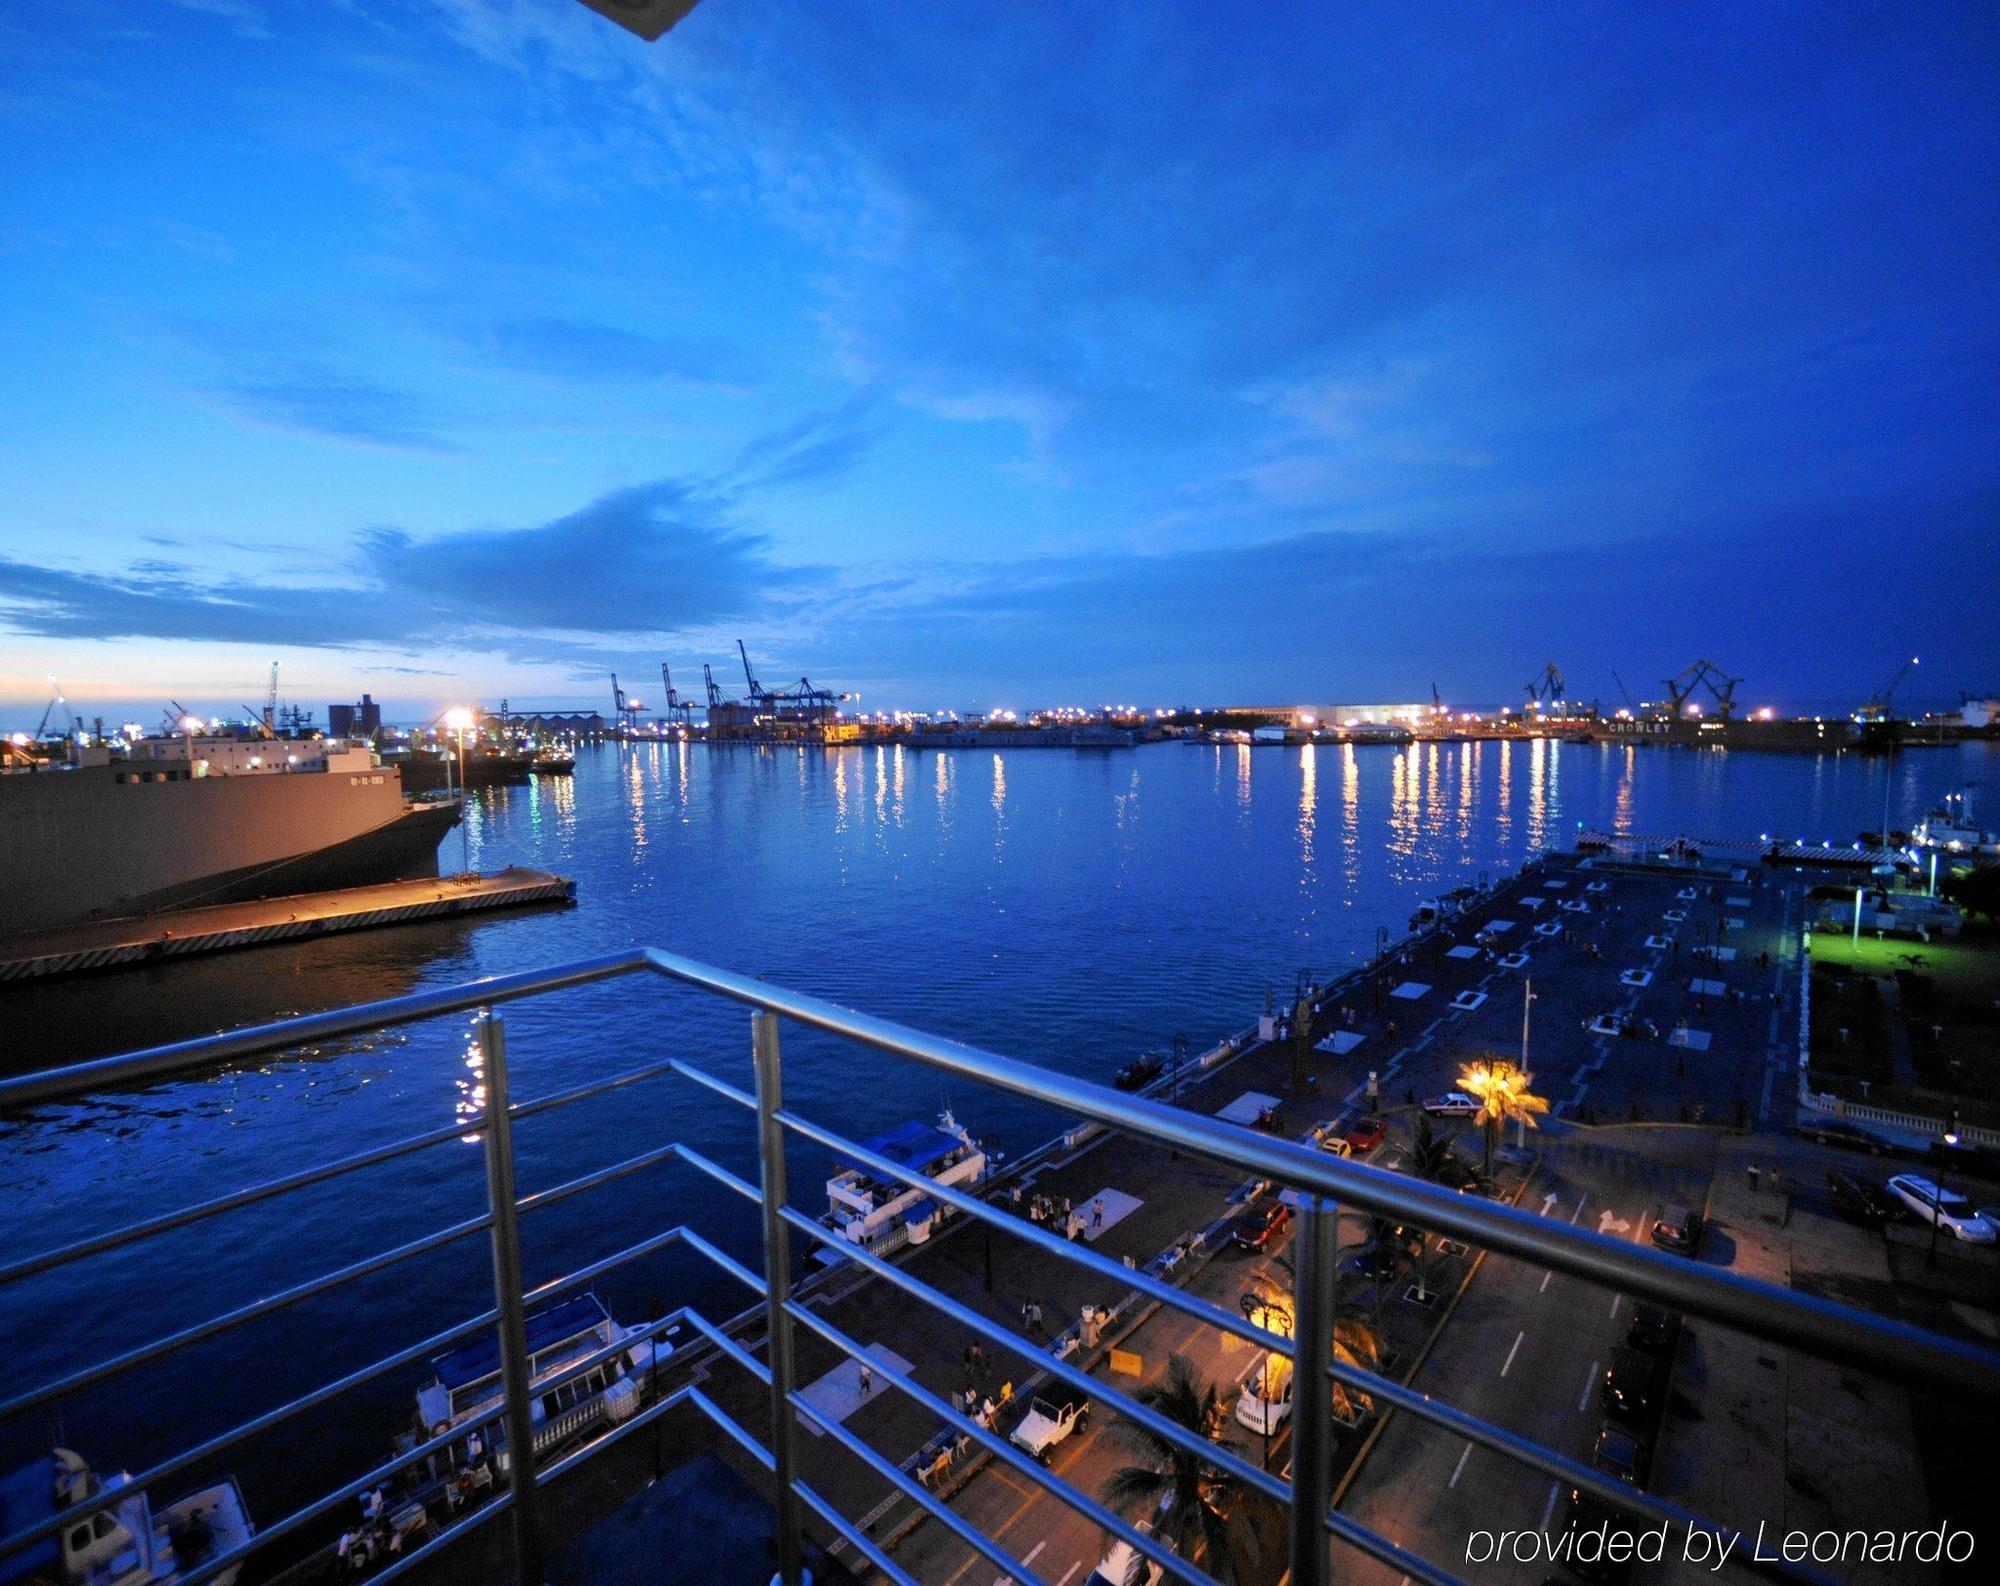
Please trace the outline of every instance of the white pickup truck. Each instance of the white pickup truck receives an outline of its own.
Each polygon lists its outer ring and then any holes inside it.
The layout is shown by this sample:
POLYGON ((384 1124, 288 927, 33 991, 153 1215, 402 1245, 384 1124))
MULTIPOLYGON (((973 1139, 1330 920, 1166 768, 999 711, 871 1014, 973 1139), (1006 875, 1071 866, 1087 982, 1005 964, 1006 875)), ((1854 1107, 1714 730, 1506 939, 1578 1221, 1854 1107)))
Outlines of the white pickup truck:
POLYGON ((1051 1461, 1056 1447, 1074 1433, 1087 1427, 1091 1408, 1088 1400, 1080 1398, 1055 1402, 1038 1396, 1032 1399, 1027 1414, 1011 1433, 1011 1441, 1046 1464, 1051 1461))

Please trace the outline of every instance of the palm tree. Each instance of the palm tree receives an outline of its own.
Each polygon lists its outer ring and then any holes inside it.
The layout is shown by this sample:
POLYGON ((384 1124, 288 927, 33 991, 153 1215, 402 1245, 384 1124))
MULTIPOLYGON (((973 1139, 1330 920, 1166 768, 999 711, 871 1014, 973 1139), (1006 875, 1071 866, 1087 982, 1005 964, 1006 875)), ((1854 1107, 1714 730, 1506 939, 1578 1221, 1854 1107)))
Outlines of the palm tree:
POLYGON ((1429 1115, 1419 1113, 1408 1159, 1411 1172, 1425 1182, 1439 1182, 1452 1158, 1452 1148, 1455 1136, 1439 1136, 1429 1115))
MULTIPOLYGON (((1379 1373, 1384 1353, 1384 1342, 1378 1327, 1358 1315, 1340 1310, 1337 1303, 1330 1344, 1334 1360, 1359 1369, 1379 1373)), ((1294 1336, 1290 1285, 1282 1286, 1266 1274, 1256 1278, 1270 1293, 1245 1292, 1240 1303, 1246 1315, 1269 1330, 1286 1337, 1294 1336)), ((1345 1383, 1335 1382, 1332 1387, 1332 1401, 1336 1415, 1351 1422, 1372 1407, 1368 1394, 1350 1390, 1345 1383)), ((1272 1265, 1291 1277, 1293 1269, 1288 1256, 1275 1257, 1272 1265)))
MULTIPOLYGON (((1143 1456, 1143 1462, 1119 1467, 1105 1480, 1100 1496, 1115 1510, 1145 1505, 1154 1516, 1156 1534, 1183 1556, 1222 1580, 1234 1579, 1238 1566, 1256 1562, 1255 1533, 1242 1521, 1238 1482, 1185 1446, 1133 1421, 1121 1420, 1113 1424, 1110 1435, 1143 1456)), ((1138 1402, 1200 1439, 1218 1442, 1226 1415, 1215 1384, 1202 1379, 1186 1356, 1171 1355, 1164 1378, 1137 1391, 1138 1402)))
POLYGON ((1511 1119, 1524 1127, 1537 1127, 1536 1116, 1550 1110, 1547 1100, 1529 1091, 1534 1077, 1510 1060, 1489 1052, 1481 1055, 1461 1070, 1456 1085, 1480 1103, 1480 1111, 1475 1115, 1485 1134, 1485 1175, 1491 1176, 1493 1152, 1501 1126, 1511 1119))

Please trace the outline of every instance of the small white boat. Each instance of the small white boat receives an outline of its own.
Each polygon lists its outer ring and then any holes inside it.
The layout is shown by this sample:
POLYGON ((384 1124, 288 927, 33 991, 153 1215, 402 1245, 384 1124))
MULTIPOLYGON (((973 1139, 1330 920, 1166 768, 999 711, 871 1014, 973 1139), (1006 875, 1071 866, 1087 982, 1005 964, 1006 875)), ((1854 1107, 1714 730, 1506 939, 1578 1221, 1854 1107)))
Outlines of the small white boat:
MULTIPOLYGON (((169 1586, 210 1558, 242 1546, 255 1532, 233 1476, 155 1511, 146 1492, 133 1486, 125 1471, 100 1478, 75 1451, 57 1447, 50 1458, 0 1479, 0 1534, 10 1534, 109 1491, 123 1491, 116 1502, 67 1526, 56 1536, 0 1560, 0 1582, 18 1586, 169 1586)), ((212 1577, 218 1586, 232 1586, 240 1570, 233 1564, 212 1577)))
POLYGON ((1973 822, 1966 793, 1958 792, 1948 795, 1926 815, 1910 835, 1914 846, 1956 853, 2000 854, 2000 835, 1980 828, 1973 822))
MULTIPOLYGON (((827 1181, 828 1209, 823 1222, 851 1242, 877 1255, 930 1237, 952 1213, 952 1209, 902 1180, 877 1178, 872 1171, 857 1164, 844 1167, 827 1181)), ((986 1151, 946 1108, 935 1125, 914 1121, 862 1142, 862 1149, 901 1165, 941 1185, 971 1189, 985 1178, 990 1163, 986 1151)))
MULTIPOLYGON (((674 1347, 664 1339, 640 1340, 575 1378, 543 1391, 543 1385, 579 1360, 629 1337, 634 1330, 621 1327, 593 1293, 584 1293, 527 1315, 525 1327, 531 1374, 533 1441, 538 1454, 570 1439, 600 1421, 621 1422, 639 1408, 640 1378, 658 1359, 664 1362, 674 1347)), ((498 1338, 489 1331, 433 1359, 436 1379, 417 1393, 417 1414, 426 1441, 488 1413, 503 1394, 498 1338)), ((487 1451, 504 1445, 504 1422, 494 1422, 481 1433, 470 1433, 436 1458, 441 1470, 480 1465, 487 1451)))

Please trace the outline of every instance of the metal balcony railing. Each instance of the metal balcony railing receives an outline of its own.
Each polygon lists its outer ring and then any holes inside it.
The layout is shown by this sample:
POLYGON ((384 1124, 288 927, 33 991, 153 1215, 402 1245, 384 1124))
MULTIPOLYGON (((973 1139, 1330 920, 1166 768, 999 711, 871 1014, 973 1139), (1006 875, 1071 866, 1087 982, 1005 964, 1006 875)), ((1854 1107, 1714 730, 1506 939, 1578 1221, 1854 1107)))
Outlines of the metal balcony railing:
MULTIPOLYGON (((544 1580, 543 1491, 547 1484, 679 1406, 699 1410, 772 1476, 782 1581, 798 1586, 809 1514, 893 1582, 912 1576, 801 1475, 797 1440, 801 1416, 1017 1583, 1036 1582, 1036 1573, 894 1462, 800 1396, 794 1361, 795 1330, 803 1327, 858 1360, 956 1434, 1182 1579, 1213 1586, 1210 1576, 903 1372, 890 1368, 791 1292, 793 1235, 820 1243, 974 1335, 1019 1351, 1019 1336, 787 1205, 786 1137, 796 1135, 1162 1304, 1293 1360, 1299 1382, 1324 1381, 1327 1393, 1296 1392, 1290 1482, 1179 1426, 1061 1357, 1043 1359, 1046 1373, 1289 1508, 1289 1578, 1300 1586, 1327 1586, 1335 1538, 1414 1580, 1443 1586, 1456 1576, 1330 1506, 1333 1382, 1526 1465, 1639 1519, 1735 1532, 1391 1379, 1331 1357, 1337 1207, 1355 1208, 1528 1260, 1907 1385, 2000 1404, 2000 1356, 1804 1294, 1795 1293, 1069 1077, 663 952, 641 950, 288 1020, 0 1082, 0 1115, 251 1056, 476 1009, 487 1091, 482 1114, 0 1266, 0 1286, 473 1134, 483 1139, 485 1212, 0 1400, 0 1420, 52 1405, 136 1367, 462 1239, 487 1236, 494 1290, 490 1308, 158 1462, 132 1480, 0 1539, 0 1571, 8 1558, 94 1513, 385 1375, 414 1365, 484 1328, 497 1330, 504 1393, 488 1409, 304 1504, 182 1575, 197 1586, 458 1441, 474 1423, 504 1441, 509 1469, 500 1492, 369 1578, 390 1581, 504 1513, 511 1520, 515 1579, 527 1586, 544 1580), (1298 1196, 1290 1338, 1184 1292, 1159 1273, 1129 1268, 957 1189, 940 1185, 792 1111, 784 1102, 781 1019, 1291 1187, 1298 1196), (691 1307, 673 1311, 533 1386, 537 1394, 582 1377, 634 1345, 687 1325, 767 1390, 770 1423, 760 1439, 693 1383, 676 1388, 594 1440, 544 1463, 537 1459, 525 1327, 527 1312, 624 1264, 677 1245, 694 1250, 760 1297, 767 1326, 762 1358, 691 1307), (651 973, 750 1007, 755 1095, 674 1057, 527 1102, 511 1098, 502 1004, 633 973, 651 973), (523 1197, 516 1191, 512 1131, 516 1120, 671 1075, 730 1098, 755 1116, 761 1184, 751 1184, 676 1141, 523 1197), (670 1160, 686 1163, 760 1208, 765 1274, 754 1273, 687 1227, 642 1230, 618 1253, 530 1290, 523 1287, 519 1223, 525 1215, 670 1160)), ((1819 1579, 1809 1568, 1762 1560, 1754 1568, 1789 1579, 1819 1579)))

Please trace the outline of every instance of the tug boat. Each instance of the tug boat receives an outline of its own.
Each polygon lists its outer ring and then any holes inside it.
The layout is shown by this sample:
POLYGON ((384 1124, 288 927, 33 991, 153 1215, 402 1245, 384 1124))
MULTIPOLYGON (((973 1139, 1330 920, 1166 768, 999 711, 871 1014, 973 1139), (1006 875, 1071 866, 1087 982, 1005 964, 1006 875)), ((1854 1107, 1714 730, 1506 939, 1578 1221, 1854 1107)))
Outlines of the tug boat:
MULTIPOLYGON (((255 1532, 239 1488, 233 1476, 154 1511, 146 1492, 131 1485, 129 1473, 120 1472, 101 1479, 75 1451, 56 1447, 50 1458, 0 1479, 0 1535, 9 1535, 111 1490, 124 1490, 117 1502, 77 1520, 52 1537, 0 1559, 0 1582, 7 1586, 170 1586, 211 1558, 243 1546, 255 1532)), ((217 1586, 232 1586, 241 1566, 231 1565, 211 1577, 217 1586)))
MULTIPOLYGON (((594 1293, 584 1293, 529 1314, 524 1324, 530 1361, 533 1443, 538 1455, 581 1434, 600 1422, 621 1423, 639 1408, 641 1375, 673 1352, 666 1339, 641 1340, 580 1376, 545 1390, 542 1385, 582 1358, 624 1340, 633 1333, 616 1322, 594 1293)), ((425 1441, 488 1415, 504 1393, 498 1339, 490 1331, 433 1359, 435 1379, 417 1393, 417 1420, 425 1441)), ((469 1431, 434 1458, 439 1474, 482 1465, 488 1448, 498 1451, 505 1443, 504 1421, 469 1431)))
POLYGON ((1972 820, 1966 793, 1962 791, 1946 795, 1942 801, 1928 813, 1911 834, 1914 846, 1948 852, 1987 855, 2000 854, 2000 835, 1979 828, 1972 820))
MULTIPOLYGON (((853 1244, 879 1255, 909 1243, 922 1243, 951 1215, 952 1209, 917 1188, 898 1180, 882 1180, 861 1165, 848 1165, 827 1180, 828 1210, 822 1221, 853 1244)), ((988 1153, 946 1108, 934 1126, 914 1120, 861 1143, 863 1149, 912 1170, 941 1185, 969 1189, 983 1181, 989 1169, 988 1153)))

